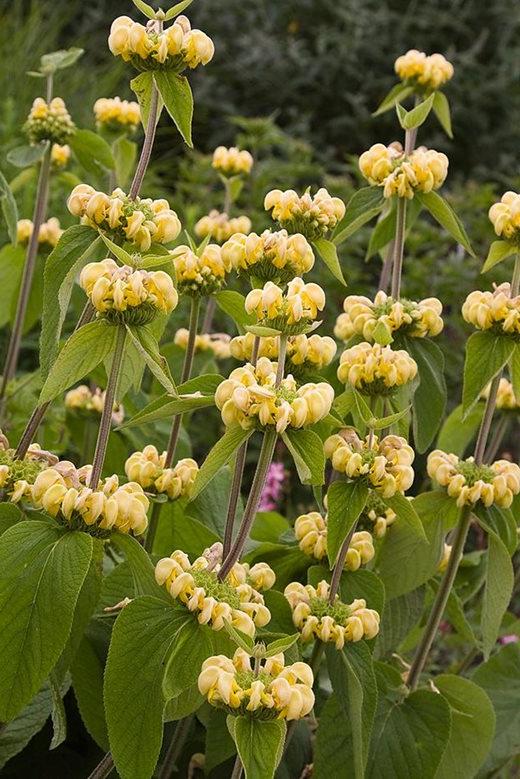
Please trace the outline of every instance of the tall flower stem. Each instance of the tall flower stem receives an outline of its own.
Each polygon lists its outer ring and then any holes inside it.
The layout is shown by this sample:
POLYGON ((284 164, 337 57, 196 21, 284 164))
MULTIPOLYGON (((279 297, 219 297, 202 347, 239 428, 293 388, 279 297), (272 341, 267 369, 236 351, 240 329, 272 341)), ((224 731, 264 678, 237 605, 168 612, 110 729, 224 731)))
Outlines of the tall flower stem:
MULTIPOLYGON (((184 359, 181 380, 181 384, 189 380, 192 371, 199 317, 200 307, 200 298, 192 297, 191 301, 188 342, 184 359)), ((164 468, 170 468, 175 455, 182 422, 183 414, 179 414, 174 417, 167 448, 164 468)), ((155 502, 153 506, 150 518, 144 546, 147 551, 151 552, 155 538, 162 505, 163 504, 155 502)))
POLYGON ((406 198, 397 196, 396 231, 394 249, 394 256, 392 272, 391 295, 394 300, 399 300, 400 296, 402 271, 403 267, 404 246, 406 223, 406 213, 407 203, 406 198))
POLYGON ((485 407, 484 414, 478 433, 474 454, 475 461, 477 465, 482 464, 484 457, 485 450, 489 434, 496 405, 496 400, 502 372, 500 371, 491 383, 485 407))
POLYGON ((179 721, 175 729, 174 734, 163 763, 158 773, 158 779, 170 779, 185 744, 193 723, 194 715, 192 714, 179 721))
POLYGON ((114 769, 114 762, 112 756, 110 752, 107 752, 100 762, 94 769, 89 776, 88 779, 106 779, 114 769))
POLYGON ((423 634, 408 674, 407 685, 413 691, 417 686, 440 623, 454 582, 462 556, 472 517, 471 507, 467 506, 462 509, 458 524, 453 537, 452 547, 447 567, 436 596, 423 634))
POLYGON ((24 324, 35 269, 38 250, 40 228, 45 218, 47 206, 51 164, 51 145, 48 141, 48 146, 44 153, 41 163, 37 187, 34 211, 32 232, 28 244, 21 282, 14 323, 9 342, 0 391, 0 418, 4 416, 6 397, 6 392, 8 384, 15 375, 18 363, 24 324))
POLYGON ((505 414, 495 427, 492 437, 485 452, 484 461, 488 463, 492 462, 495 458, 506 433, 508 426, 508 418, 505 414))
POLYGON ((157 88, 154 80, 152 83, 152 90, 147 123, 145 131, 145 136, 140 157, 131 186, 129 194, 130 199, 135 200, 139 194, 145 174, 149 164, 155 137, 158 118, 158 113, 159 97, 157 88))
MULTIPOLYGON (((223 542, 223 558, 225 558, 230 550, 232 542, 234 525, 243 476, 247 453, 248 444, 247 441, 242 444, 237 453, 229 499, 223 542)), ((255 336, 252 349, 251 364, 256 367, 260 342, 259 336, 255 336)))
POLYGON ((230 779, 241 779, 243 772, 243 766, 240 759, 238 753, 237 755, 230 779))
POLYGON ((349 547, 356 528, 357 522, 356 522, 348 534, 340 548, 333 570, 331 579, 329 595, 329 604, 333 604, 336 596, 338 592, 342 574, 344 570, 344 566, 349 547))
POLYGON ((111 425, 114 404, 116 396, 120 370, 124 354, 126 338, 126 328, 122 325, 117 325, 118 329, 114 351, 106 389, 104 402, 93 461, 93 466, 89 484, 92 489, 96 489, 101 475, 105 459, 107 446, 111 425))

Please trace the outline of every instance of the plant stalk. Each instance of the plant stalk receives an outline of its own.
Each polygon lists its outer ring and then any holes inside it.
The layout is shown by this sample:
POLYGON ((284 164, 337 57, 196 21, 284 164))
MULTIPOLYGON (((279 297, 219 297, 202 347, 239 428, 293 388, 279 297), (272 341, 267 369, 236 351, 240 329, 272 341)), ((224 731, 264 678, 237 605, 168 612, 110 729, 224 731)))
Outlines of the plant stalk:
POLYGON ((51 164, 51 146, 50 142, 43 156, 39 174, 33 218, 33 228, 28 244, 21 282, 14 323, 9 342, 0 391, 0 418, 5 413, 6 392, 8 384, 15 375, 18 363, 24 324, 36 263, 39 244, 38 240, 40 228, 45 218, 47 206, 51 164))
POLYGON ((129 194, 130 199, 135 200, 139 194, 146 171, 148 167, 154 142, 158 118, 158 109, 159 97, 157 88, 154 81, 152 87, 152 91, 148 118, 145 132, 145 136, 140 157, 131 186, 129 194))
POLYGON ((329 604, 333 604, 336 596, 338 592, 342 574, 344 570, 344 566, 349 547, 357 525, 357 521, 348 534, 339 550, 337 558, 334 565, 331 581, 329 595, 329 604))
POLYGON ((104 463, 110 430, 114 404, 116 396, 117 389, 120 370, 124 354, 124 350, 126 341, 126 328, 122 325, 117 325, 118 329, 112 361, 106 389, 104 402, 93 461, 92 471, 89 483, 90 488, 97 489, 98 483, 100 479, 104 463))
POLYGON ((394 258, 392 272, 392 276, 391 295, 394 300, 400 300, 401 281, 403 265, 404 247, 406 223, 406 214, 407 202, 405 197, 398 197, 397 202, 396 227, 396 231, 394 251, 394 258))
POLYGON ((175 729, 174 734, 163 763, 158 773, 158 779, 170 779, 170 776, 175 772, 177 762, 182 752, 193 723, 194 714, 187 716, 179 721, 175 729))
POLYGON ((474 453, 474 457, 476 465, 481 465, 483 461, 486 446, 496 404, 496 400, 502 372, 501 370, 494 378, 491 383, 488 397, 486 401, 484 415, 480 426, 474 453))
POLYGON ((237 755, 233 769, 230 779, 241 779, 243 772, 243 767, 239 755, 237 755))
POLYGON ((504 415, 495 427, 493 435, 485 452, 484 459, 485 463, 491 463, 495 458, 506 433, 508 426, 509 420, 507 415, 504 415))
POLYGON ((110 774, 114 768, 114 762, 112 756, 110 752, 108 752, 94 769, 89 776, 88 779, 106 779, 110 774))

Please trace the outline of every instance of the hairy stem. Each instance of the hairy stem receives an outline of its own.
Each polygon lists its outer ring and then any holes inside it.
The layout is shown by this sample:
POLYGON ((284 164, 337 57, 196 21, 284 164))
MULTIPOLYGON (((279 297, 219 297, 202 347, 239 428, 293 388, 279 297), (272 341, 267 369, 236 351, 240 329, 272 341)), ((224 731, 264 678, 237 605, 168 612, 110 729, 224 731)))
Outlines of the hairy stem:
POLYGON ((243 772, 243 767, 239 755, 237 755, 233 769, 230 779, 241 779, 243 772))
POLYGON ((392 240, 388 245, 379 280, 378 289, 386 292, 390 283, 390 280, 392 271, 395 248, 395 240, 392 240))
POLYGON ((508 427, 509 419, 509 415, 504 415, 495 427, 492 437, 485 452, 484 459, 485 463, 491 463, 495 458, 506 433, 508 427))
POLYGON ((158 117, 158 111, 159 97, 157 87, 153 81, 150 106, 145 135, 140 157, 131 186, 129 194, 130 199, 135 200, 139 194, 146 171, 148 167, 154 142, 158 117))
POLYGON ((394 256, 392 272, 392 276, 391 295, 394 300, 399 300, 400 296, 402 271, 403 265, 404 246, 406 222, 406 213, 407 203, 406 198, 398 197, 397 202, 396 227, 396 232, 394 248, 394 256))
POLYGON ((213 295, 208 298, 205 312, 201 330, 203 334, 204 333, 210 333, 212 329, 213 320, 216 307, 216 301, 213 295))
POLYGON ((331 581, 329 595, 329 604, 333 604, 336 596, 338 592, 342 574, 344 570, 344 566, 349 547, 356 528, 357 522, 356 522, 348 534, 340 548, 337 558, 334 565, 331 581))
POLYGON ((413 692, 416 688, 443 615, 455 578, 463 552, 471 521, 472 516, 470 507, 466 506, 462 509, 457 527, 454 533, 452 547, 447 567, 437 593, 424 631, 414 657, 407 679, 407 685, 413 692))
POLYGON ((157 775, 158 779, 170 779, 170 777, 175 771, 177 762, 182 752, 193 723, 194 715, 192 714, 179 721, 175 729, 174 734, 163 763, 157 775))
POLYGON ((94 769, 89 776, 88 779, 104 779, 109 776, 114 768, 114 762, 111 754, 109 751, 103 758, 100 762, 94 769))
POLYGON ((105 394, 105 398, 99 428, 95 451, 93 459, 93 466, 89 484, 90 488, 96 489, 102 473, 110 430, 114 404, 116 396, 117 389, 120 370, 123 358, 126 339, 126 328, 122 325, 118 325, 118 329, 112 361, 105 394))
POLYGON ((42 159, 39 174, 33 218, 33 228, 28 244, 18 298, 15 318, 9 342, 0 391, 0 417, 3 416, 5 410, 6 392, 8 384, 15 375, 18 363, 24 324, 36 263, 39 241, 39 232, 46 215, 51 165, 51 144, 49 143, 42 159))
POLYGON ((484 454, 496 404, 496 400, 502 372, 501 370, 491 382, 489 393, 486 403, 484 414, 480 427, 475 448, 474 457, 477 465, 483 464, 484 454))

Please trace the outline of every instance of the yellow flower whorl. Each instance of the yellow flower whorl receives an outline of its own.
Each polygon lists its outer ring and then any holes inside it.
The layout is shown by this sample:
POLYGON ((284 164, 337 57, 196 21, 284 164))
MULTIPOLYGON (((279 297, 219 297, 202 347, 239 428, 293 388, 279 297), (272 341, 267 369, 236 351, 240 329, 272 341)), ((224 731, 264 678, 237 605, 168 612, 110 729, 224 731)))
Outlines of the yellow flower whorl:
MULTIPOLYGON (((44 244, 51 248, 55 247, 64 231, 61 229, 60 222, 57 218, 52 217, 45 222, 41 224, 38 234, 38 242, 40 245, 44 244)), ((33 231, 33 222, 28 219, 22 219, 17 222, 17 242, 24 244, 29 241, 33 231)))
POLYGON ((512 191, 506 191, 499 202, 492 205, 489 210, 489 218, 493 225, 496 235, 508 240, 516 242, 520 239, 520 194, 512 191))
POLYGON ((508 508, 511 504, 515 495, 520 494, 520 468, 517 464, 504 460, 498 460, 489 465, 477 465, 472 457, 462 460, 454 454, 449 454, 440 450, 435 450, 428 455, 427 468, 428 475, 441 486, 446 488, 448 495, 455 498, 458 506, 473 505, 480 501, 486 506, 496 505, 503 508, 508 508))
POLYGON ((222 248, 223 255, 235 270, 254 276, 261 281, 278 280, 284 282, 308 272, 313 268, 315 259, 312 248, 305 237, 299 233, 289 235, 286 230, 273 231, 267 229, 261 234, 254 233, 232 235, 222 248))
POLYGON ((47 140, 55 144, 64 144, 74 133, 76 128, 62 98, 56 97, 47 103, 43 98, 37 97, 34 101, 27 119, 23 128, 31 144, 36 144, 47 140))
POLYGON ((414 379, 417 373, 417 364, 408 354, 405 350, 393 350, 388 346, 363 342, 343 351, 340 357, 340 364, 337 371, 338 380, 344 384, 349 384, 365 394, 389 394, 397 387, 405 384, 414 379))
POLYGON ((226 282, 226 277, 231 271, 231 266, 224 256, 220 246, 211 243, 204 247, 199 257, 188 245, 181 245, 173 249, 171 253, 175 269, 177 284, 180 293, 194 297, 207 296, 219 290, 226 282))
MULTIPOLYGON (((297 517, 294 527, 295 536, 299 543, 300 550, 309 556, 320 561, 327 556, 327 517, 322 516, 319 512, 314 511, 297 517)), ((358 531, 353 534, 343 567, 347 570, 355 571, 374 558, 375 551, 371 534, 366 531, 358 531)))
POLYGON ((249 174, 253 165, 253 157, 247 150, 240 150, 236 147, 230 147, 218 146, 213 153, 212 167, 227 176, 232 176, 242 174, 249 174))
POLYGON ((154 445, 146 445, 143 450, 134 452, 125 462, 125 472, 128 479, 137 483, 146 491, 161 494, 166 494, 170 500, 175 500, 189 495, 199 469, 197 462, 190 458, 185 458, 178 461, 174 467, 165 468, 166 452, 160 454, 154 445))
POLYGON ((71 155, 71 151, 70 146, 66 145, 62 145, 54 143, 51 148, 51 163, 55 169, 61 169, 65 167, 68 163, 71 155))
MULTIPOLYGON (((516 411, 520 410, 520 402, 515 396, 512 383, 502 376, 499 383, 496 399, 496 406, 497 410, 516 411)), ((482 392, 481 397, 487 399, 489 395, 490 385, 488 385, 482 392)))
MULTIPOLYGON (((287 361, 291 371, 296 375, 311 371, 319 371, 330 364, 334 358, 337 350, 337 346, 332 338, 315 334, 308 336, 304 334, 289 337, 287 347, 287 361)), ((251 361, 255 337, 251 332, 241 336, 235 336, 230 343, 231 355, 236 359, 243 361, 251 361)), ((260 337, 258 356, 276 360, 278 356, 279 340, 278 336, 260 337)))
POLYGON ((511 285, 506 282, 498 286, 494 285, 494 290, 484 292, 476 290, 469 294, 462 307, 462 315, 465 321, 482 330, 492 329, 507 334, 516 336, 520 335, 520 295, 511 298, 511 285))
POLYGON ((207 215, 198 220, 194 229, 196 235, 201 238, 209 237, 218 243, 222 244, 236 234, 241 234, 246 235, 250 233, 252 226, 251 220, 245 214, 238 217, 231 218, 225 213, 221 213, 214 209, 207 215))
POLYGON ((291 233, 302 233, 309 241, 324 236, 338 224, 345 215, 346 207, 340 198, 332 197, 325 188, 320 188, 313 197, 309 191, 300 196, 295 190, 272 190, 266 196, 264 202, 264 209, 271 212, 272 218, 291 233))
POLYGON ((396 59, 394 67, 397 75, 403 81, 412 83, 427 90, 437 90, 453 77, 454 71, 453 65, 442 55, 437 53, 428 56, 423 52, 413 49, 407 52, 396 59))
POLYGON ((389 198, 395 195, 409 199, 413 198, 415 190, 425 193, 439 189, 447 176, 449 161, 445 154, 421 146, 406 156, 399 143, 392 144, 388 147, 378 142, 362 154, 359 159, 359 167, 362 174, 371 184, 383 187, 384 198, 389 198))
MULTIPOLYGON (((101 415, 104 407, 106 392, 97 387, 92 391, 88 385, 79 385, 65 393, 64 404, 67 409, 89 415, 92 414, 101 415)), ((120 404, 114 402, 112 418, 112 422, 115 426, 121 424, 124 419, 124 407, 120 404)))
POLYGON ((97 127, 117 131, 122 130, 127 130, 131 133, 135 132, 141 120, 141 115, 139 103, 132 101, 122 100, 117 96, 113 98, 99 98, 95 103, 93 109, 97 127))
POLYGON ((251 290, 246 297, 245 306, 247 313, 256 314, 258 321, 263 325, 271 326, 292 335, 296 334, 301 325, 305 326, 317 318, 318 312, 323 310, 325 306, 325 294, 322 288, 314 283, 305 283, 301 278, 297 277, 289 282, 285 291, 269 280, 262 288, 251 290))

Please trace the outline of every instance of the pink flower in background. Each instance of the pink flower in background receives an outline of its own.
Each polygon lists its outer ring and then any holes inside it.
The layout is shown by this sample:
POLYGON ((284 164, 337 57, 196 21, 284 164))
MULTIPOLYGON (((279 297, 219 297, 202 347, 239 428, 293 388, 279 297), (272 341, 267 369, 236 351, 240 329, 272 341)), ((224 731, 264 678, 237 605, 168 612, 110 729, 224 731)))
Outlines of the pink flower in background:
POLYGON ((283 493, 283 485, 285 478, 285 469, 283 463, 279 462, 272 462, 269 467, 267 476, 260 502, 259 511, 273 511, 277 509, 283 493))
POLYGON ((512 634, 508 635, 502 636, 499 640, 501 644, 505 645, 519 642, 520 639, 518 635, 514 634, 512 634))

